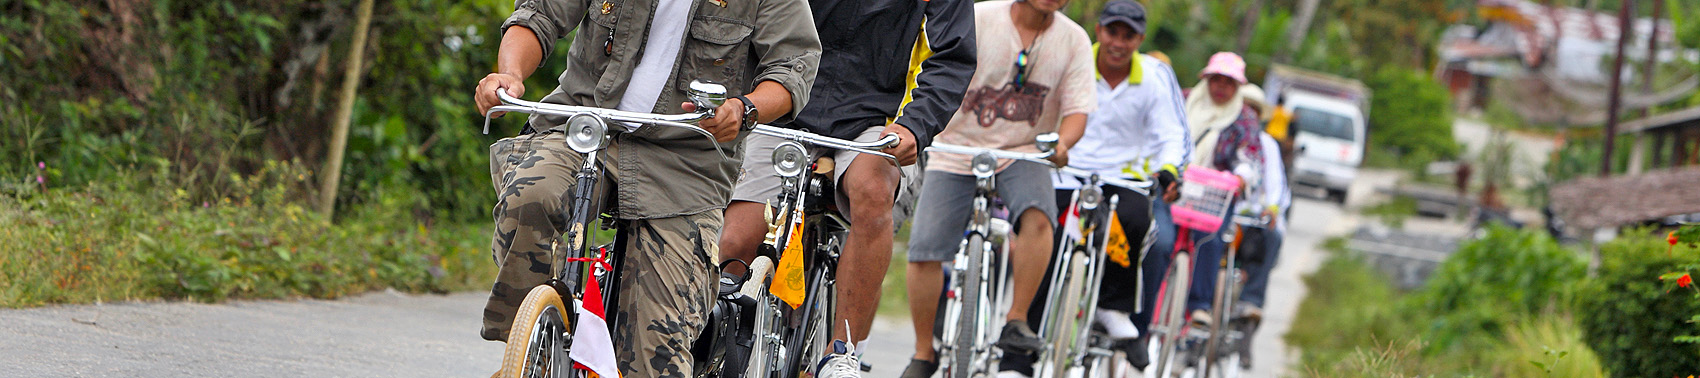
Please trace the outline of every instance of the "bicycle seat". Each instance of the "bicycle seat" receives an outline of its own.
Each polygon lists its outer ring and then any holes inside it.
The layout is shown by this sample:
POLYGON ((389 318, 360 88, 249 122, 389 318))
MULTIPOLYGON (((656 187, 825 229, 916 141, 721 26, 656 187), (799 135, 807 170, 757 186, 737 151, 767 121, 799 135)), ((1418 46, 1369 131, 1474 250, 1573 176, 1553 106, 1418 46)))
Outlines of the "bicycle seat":
POLYGON ((819 174, 831 174, 835 168, 835 160, 829 156, 821 156, 815 160, 815 167, 813 172, 819 174))

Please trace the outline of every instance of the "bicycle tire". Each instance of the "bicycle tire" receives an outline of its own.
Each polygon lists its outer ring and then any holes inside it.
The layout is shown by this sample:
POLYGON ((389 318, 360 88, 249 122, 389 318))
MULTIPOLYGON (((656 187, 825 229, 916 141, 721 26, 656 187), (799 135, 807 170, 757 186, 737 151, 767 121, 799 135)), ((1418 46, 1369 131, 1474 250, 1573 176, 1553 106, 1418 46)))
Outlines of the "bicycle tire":
POLYGON ((769 378, 775 376, 777 366, 773 361, 776 345, 768 336, 780 319, 775 315, 778 311, 776 302, 778 299, 767 292, 766 288, 769 283, 773 265, 771 259, 765 256, 759 256, 751 265, 751 276, 740 291, 743 295, 755 299, 756 305, 752 308, 754 319, 752 326, 754 334, 748 363, 744 378, 769 378))
POLYGON ((1168 286, 1161 307, 1162 326, 1164 330, 1155 367, 1159 377, 1178 376, 1179 371, 1175 367, 1174 360, 1178 344, 1181 340, 1184 318, 1185 298, 1190 287, 1191 271, 1190 252, 1177 252, 1170 266, 1168 286))
POLYGON ((786 337, 785 353, 787 361, 780 366, 785 370, 783 376, 787 378, 798 378, 812 375, 810 369, 814 367, 815 357, 822 356, 830 340, 830 324, 835 313, 835 303, 836 293, 827 290, 828 273, 824 267, 815 267, 809 272, 810 281, 807 285, 807 293, 811 293, 802 305, 795 309, 793 313, 797 316, 796 321, 800 322, 792 334, 786 337))
POLYGON ((1083 319, 1081 315, 1081 301, 1084 297, 1085 280, 1090 275, 1086 271, 1086 253, 1079 251, 1074 251, 1066 272, 1064 288, 1059 294, 1057 310, 1051 313, 1053 321, 1047 348, 1041 361, 1049 372, 1048 377, 1067 377, 1072 364, 1070 360, 1076 355, 1074 348, 1077 344, 1078 338, 1084 335, 1079 331, 1091 325, 1080 324, 1083 319))
POLYGON ((1231 267, 1227 269, 1221 269, 1217 276, 1216 289, 1212 301, 1211 325, 1208 338, 1206 339, 1198 376, 1206 378, 1213 376, 1212 371, 1220 372, 1217 365, 1220 360, 1219 351, 1224 345, 1229 328, 1227 321, 1231 305, 1228 301, 1228 297, 1234 289, 1228 286, 1235 278, 1231 267))
POLYGON ((976 346, 982 341, 978 334, 979 328, 980 308, 983 301, 980 300, 983 277, 982 270, 988 249, 983 236, 976 233, 970 235, 963 245, 968 251, 968 260, 962 270, 965 274, 959 284, 962 289, 954 299, 959 305, 956 328, 949 371, 949 378, 972 378, 976 365, 976 346))
POLYGON ((566 362, 571 339, 571 330, 566 309, 558 292, 548 285, 538 285, 529 292, 519 308, 508 337, 501 369, 497 376, 505 378, 556 377, 570 377, 570 365, 553 363, 566 362), (556 334, 563 337, 547 337, 552 334, 556 334))

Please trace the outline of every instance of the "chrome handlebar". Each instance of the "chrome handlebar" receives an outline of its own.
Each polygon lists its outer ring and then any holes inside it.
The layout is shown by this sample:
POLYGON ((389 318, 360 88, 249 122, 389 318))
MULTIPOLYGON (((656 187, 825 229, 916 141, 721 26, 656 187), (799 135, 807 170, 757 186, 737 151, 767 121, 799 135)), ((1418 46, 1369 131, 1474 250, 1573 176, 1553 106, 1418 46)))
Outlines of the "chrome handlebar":
POLYGON ((788 129, 762 124, 756 126, 752 133, 767 135, 793 141, 803 142, 811 145, 849 151, 881 157, 896 163, 898 159, 894 156, 878 150, 894 147, 900 143, 900 137, 895 134, 888 134, 884 138, 871 142, 858 142, 828 137, 804 131, 788 129))
POLYGON ((696 126, 700 121, 714 117, 714 113, 712 108, 696 112, 670 115, 624 111, 594 107, 566 105, 528 101, 510 96, 503 90, 497 89, 497 96, 504 104, 490 108, 485 114, 486 119, 484 133, 488 134, 489 122, 492 114, 496 112, 511 112, 568 117, 583 114, 594 115, 615 122, 616 127, 620 127, 622 132, 629 132, 637 129, 627 122, 693 129, 713 139, 712 134, 696 126))
POLYGON ((1051 167, 1056 167, 1048 158, 1055 154, 1053 150, 1037 153, 1026 153, 995 149, 971 147, 941 143, 934 143, 926 149, 930 151, 953 153, 974 156, 985 154, 997 159, 1012 160, 1020 160, 1038 163, 1051 167))
POLYGON ((1232 216, 1232 221, 1236 224, 1243 226, 1247 226, 1262 227, 1269 224, 1272 219, 1268 216, 1261 215, 1253 216, 1236 214, 1232 216))
POLYGON ((1131 180, 1105 176, 1089 171, 1067 166, 1057 168, 1058 172, 1090 181, 1095 180, 1100 183, 1107 184, 1131 190, 1142 195, 1149 195, 1148 188, 1153 185, 1153 181, 1137 180, 1131 180))

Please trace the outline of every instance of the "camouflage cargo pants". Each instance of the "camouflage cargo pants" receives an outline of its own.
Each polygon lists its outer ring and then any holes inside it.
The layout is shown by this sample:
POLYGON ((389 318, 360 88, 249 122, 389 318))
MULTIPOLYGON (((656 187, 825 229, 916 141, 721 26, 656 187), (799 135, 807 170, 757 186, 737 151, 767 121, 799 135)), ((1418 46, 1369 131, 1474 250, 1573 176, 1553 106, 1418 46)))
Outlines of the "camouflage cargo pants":
MULTIPOLYGON (((609 315, 616 322, 613 336, 623 378, 691 376, 691 343, 703 332, 718 284, 718 272, 710 257, 718 255, 717 243, 723 219, 720 210, 667 218, 627 221, 625 271, 620 278, 621 300, 609 315)), ((553 275, 551 244, 567 225, 576 173, 583 157, 566 146, 561 133, 545 132, 500 140, 491 147, 492 179, 499 198, 493 212, 495 223, 492 251, 499 273, 484 311, 482 337, 489 340, 505 340, 518 307, 531 288, 543 283, 553 275)), ((598 194, 614 179, 607 175, 599 182, 598 194)), ((618 170, 606 169, 603 174, 613 175, 618 170)))

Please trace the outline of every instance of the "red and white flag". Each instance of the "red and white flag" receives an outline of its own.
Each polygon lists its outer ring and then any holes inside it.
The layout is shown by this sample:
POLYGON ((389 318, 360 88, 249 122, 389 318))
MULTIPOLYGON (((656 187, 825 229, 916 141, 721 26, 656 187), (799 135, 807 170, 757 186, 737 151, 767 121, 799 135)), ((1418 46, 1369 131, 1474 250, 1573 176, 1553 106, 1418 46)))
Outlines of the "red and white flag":
POLYGON ((1059 224, 1066 240, 1071 240, 1076 243, 1084 240, 1084 235, 1081 231, 1079 225, 1079 190, 1071 199, 1069 206, 1059 215, 1059 224))
POLYGON ((584 301, 576 310, 578 314, 578 323, 575 328, 569 356, 574 362, 576 368, 588 370, 603 378, 618 378, 617 359, 607 325, 604 302, 599 283, 593 273, 585 290, 584 301))

